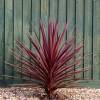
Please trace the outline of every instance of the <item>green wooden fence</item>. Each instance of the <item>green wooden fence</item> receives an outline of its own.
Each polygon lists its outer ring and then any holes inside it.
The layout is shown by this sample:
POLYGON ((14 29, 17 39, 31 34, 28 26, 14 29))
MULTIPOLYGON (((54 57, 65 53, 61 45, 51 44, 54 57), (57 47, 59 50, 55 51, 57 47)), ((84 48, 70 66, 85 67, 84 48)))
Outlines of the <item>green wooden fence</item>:
MULTIPOLYGON (((11 63, 16 63, 16 61, 11 55, 9 51, 10 47, 16 49, 15 41, 16 39, 20 39, 22 41, 30 48, 30 44, 25 34, 26 33, 30 31, 31 32, 32 31, 32 27, 34 27, 34 28, 40 38, 39 25, 39 20, 42 19, 42 20, 47 26, 49 18, 51 20, 56 20, 60 22, 60 29, 61 31, 63 27, 63 23, 70 21, 69 27, 64 39, 66 39, 71 35, 72 35, 76 37, 76 46, 82 39, 84 42, 84 47, 82 51, 81 49, 81 55, 89 54, 87 53, 94 53, 84 58, 83 63, 81 67, 89 67, 89 71, 82 74, 81 76, 84 78, 88 78, 92 79, 87 83, 83 83, 88 86, 100 87, 100 54, 99 56, 100 48, 100 0, 0 0, 0 74, 3 75, 8 74, 6 75, 17 76, 21 77, 14 70, 14 68, 12 68, 5 64, 4 61, 7 61, 11 63), (71 32, 76 25, 77 31, 78 32, 71 32)), ((1 77, 1 79, 6 80, 10 79, 6 77, 1 77)))

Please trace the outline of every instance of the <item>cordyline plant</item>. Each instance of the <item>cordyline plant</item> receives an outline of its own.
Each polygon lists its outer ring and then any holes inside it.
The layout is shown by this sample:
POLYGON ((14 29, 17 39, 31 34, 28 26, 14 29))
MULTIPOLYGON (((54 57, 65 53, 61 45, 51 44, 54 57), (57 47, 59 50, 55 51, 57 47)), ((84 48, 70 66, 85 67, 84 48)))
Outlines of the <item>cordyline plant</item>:
MULTIPOLYGON (((48 27, 48 32, 47 34, 43 23, 41 21, 40 26, 41 38, 41 42, 39 42, 39 40, 36 36, 35 39, 32 35, 28 34, 27 34, 31 44, 31 46, 35 48, 35 51, 32 49, 27 48, 26 45, 18 40, 17 41, 17 46, 20 52, 24 53, 23 54, 22 58, 20 58, 20 53, 13 51, 15 52, 14 55, 16 59, 20 62, 22 66, 22 71, 20 71, 21 67, 20 67, 16 65, 13 65, 17 67, 18 71, 22 73, 24 75, 30 77, 31 75, 31 80, 33 80, 33 84, 35 84, 38 86, 39 86, 44 89, 47 94, 47 96, 50 100, 50 97, 56 89, 60 88, 64 88, 68 87, 72 85, 73 87, 73 83, 79 80, 80 80, 80 78, 76 78, 75 76, 80 73, 81 73, 88 70, 83 68, 79 69, 79 66, 82 59, 77 59, 72 63, 68 63, 70 62, 74 59, 76 54, 78 54, 82 47, 83 47, 83 43, 81 42, 76 48, 75 45, 75 38, 72 37, 68 40, 64 42, 65 41, 63 41, 65 37, 64 37, 68 27, 68 24, 66 24, 65 23, 63 32, 60 35, 58 34, 59 30, 59 26, 57 22, 49 22, 48 27), (27 58, 26 56, 27 54, 27 58), (28 59, 29 58, 31 59, 28 59)), ((36 34, 35 31, 34 33, 36 34)))

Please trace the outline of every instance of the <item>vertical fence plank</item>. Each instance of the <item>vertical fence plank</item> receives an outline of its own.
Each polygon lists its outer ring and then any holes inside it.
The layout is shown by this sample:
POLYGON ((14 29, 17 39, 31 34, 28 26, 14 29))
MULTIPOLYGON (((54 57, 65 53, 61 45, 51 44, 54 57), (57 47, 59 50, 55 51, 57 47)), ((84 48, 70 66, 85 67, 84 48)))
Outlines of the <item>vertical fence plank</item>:
MULTIPOLYGON (((39 32, 40 25, 39 27, 41 13, 41 7, 40 9, 41 5, 41 0, 37 0, 36 2, 36 0, 32 0, 32 33, 33 39, 37 38, 34 36, 37 36, 40 41, 40 30, 39 32), (35 30, 35 34, 34 32, 35 30)), ((32 44, 32 51, 35 52, 35 49, 32 44)))
POLYGON ((66 11, 67 10, 66 7, 67 5, 66 4, 67 0, 62 0, 64 1, 59 0, 58 9, 58 21, 62 23, 62 22, 65 23, 66 23, 66 14, 67 16, 66 11))
POLYGON ((30 22, 31 12, 31 0, 23 0, 23 41, 29 48, 30 44, 30 43, 26 35, 26 33, 29 33, 30 26, 30 22))
MULTIPOLYGON (((22 41, 22 0, 14 0, 14 49, 17 53, 18 52, 18 48, 16 46, 16 41, 17 39, 21 41, 22 41)), ((18 72, 16 72, 16 67, 14 70, 14 75, 15 77, 19 77, 19 79, 17 80, 15 78, 14 83, 18 83, 19 81, 18 80, 21 80, 21 78, 18 72)), ((17 59, 14 59, 14 63, 16 64, 19 63, 15 60, 17 59)))
POLYGON ((57 19, 58 11, 57 13, 58 5, 58 0, 50 0, 49 4, 50 8, 49 6, 50 11, 49 9, 50 12, 49 13, 50 17, 49 15, 50 19, 50 20, 54 20, 55 21, 59 19, 57 19))
MULTIPOLYGON (((67 32, 67 39, 68 41, 70 37, 76 37, 75 33, 76 32, 72 30, 75 28, 76 20, 76 0, 67 0, 67 20, 69 23, 68 29, 67 32)), ((73 57, 72 60, 71 60, 66 64, 70 63, 68 64, 74 63, 75 59, 75 57, 73 57)), ((73 47, 73 51, 75 48, 75 44, 73 47)), ((75 70, 75 66, 74 65, 73 70, 75 70)), ((74 77, 75 79, 75 74, 74 77)))
MULTIPOLYGON (((100 0, 93 0, 93 8, 94 6, 93 13, 94 11, 93 17, 94 15, 93 20, 93 52, 96 53, 94 52, 98 53, 99 52, 100 54, 100 0)), ((94 60, 93 63, 93 78, 97 80, 99 80, 100 78, 100 55, 98 55, 92 60, 94 60)))
MULTIPOLYGON (((63 31, 65 23, 66 23, 66 18, 67 12, 66 14, 67 10, 66 12, 67 8, 66 10, 66 4, 67 0, 62 0, 64 1, 59 0, 58 9, 58 21, 60 24, 59 30, 59 34, 63 31)), ((66 33, 65 35, 64 38, 65 36, 64 40, 65 42, 66 38, 66 33)))
MULTIPOLYGON (((78 46, 81 41, 82 43, 82 41, 84 38, 84 0, 76 0, 76 48, 78 46)), ((76 56, 76 59, 80 59, 79 58, 78 54, 82 57, 83 56, 84 48, 84 46, 80 51, 76 56)), ((81 64, 80 66, 79 64, 79 68, 83 68, 84 66, 84 64, 82 63, 84 63, 82 59, 81 64)), ((83 78, 84 77, 84 73, 82 73, 78 75, 79 77, 83 78)))
MULTIPOLYGON (((49 8, 49 0, 41 0, 41 19, 44 24, 45 24, 46 36, 48 32, 48 20, 49 12, 48 14, 49 8)), ((40 34, 41 34, 41 33, 40 32, 40 34)))
MULTIPOLYGON (((40 7, 40 0, 32 0, 32 28, 35 30, 38 37, 39 39, 40 37, 39 27, 40 15, 41 14, 40 7)), ((33 35, 35 34, 33 33, 32 33, 33 35)))
MULTIPOLYGON (((23 27, 23 42, 30 50, 30 42, 26 34, 27 33, 29 33, 31 26, 30 20, 32 16, 31 15, 31 0, 23 0, 23 24, 22 22, 23 26, 22 29, 23 27)), ((30 59, 27 55, 26 57, 29 59, 30 59)), ((24 76, 21 78, 26 78, 28 77, 24 77, 24 76)), ((23 71, 23 68, 22 69, 23 71)))
MULTIPOLYGON (((10 62, 8 63, 13 63, 13 58, 10 53, 9 50, 11 48, 13 48, 13 1, 12 0, 6 1, 8 0, 5 0, 5 61, 10 62)), ((12 76, 12 71, 13 71, 11 67, 7 65, 5 65, 5 74, 8 75, 12 76)), ((4 78, 7 80, 8 78, 9 77, 4 78)))
POLYGON ((49 0, 41 0, 41 19, 44 23, 48 23, 48 17, 49 5, 49 0))
MULTIPOLYGON (((3 38, 4 34, 4 0, 1 0, 0 3, 0 73, 2 76, 4 67, 3 65, 4 65, 3 57, 4 55, 3 56, 4 52, 3 47, 4 47, 3 40, 4 36, 3 38)), ((1 77, 0 77, 1 80, 3 78, 1 77)))
POLYGON ((68 33, 68 37, 74 35, 74 32, 72 32, 73 28, 75 28, 75 18, 76 20, 75 12, 76 14, 75 9, 75 0, 67 0, 67 21, 69 21, 69 26, 67 31, 68 33))
POLYGON ((92 74, 91 76, 92 72, 91 74, 92 69, 93 65, 92 64, 92 0, 85 0, 85 23, 84 38, 84 54, 87 55, 90 53, 90 55, 89 56, 85 56, 84 59, 84 67, 88 67, 90 69, 86 72, 85 73, 85 78, 87 78, 91 79, 92 78, 92 74))
MULTIPOLYGON (((41 5, 41 1, 39 0, 32 0, 31 4, 32 3, 31 7, 32 5, 32 11, 31 9, 32 13, 32 28, 31 26, 32 30, 31 28, 32 32, 33 39, 37 38, 34 36, 36 35, 40 41, 40 33, 39 28, 40 26, 39 25, 40 21, 41 9, 40 10, 41 5), (34 34, 34 32, 35 32, 35 33, 34 34)), ((35 51, 35 49, 31 43, 31 49, 34 53, 35 51)), ((31 76, 30 77, 31 79, 31 76)))

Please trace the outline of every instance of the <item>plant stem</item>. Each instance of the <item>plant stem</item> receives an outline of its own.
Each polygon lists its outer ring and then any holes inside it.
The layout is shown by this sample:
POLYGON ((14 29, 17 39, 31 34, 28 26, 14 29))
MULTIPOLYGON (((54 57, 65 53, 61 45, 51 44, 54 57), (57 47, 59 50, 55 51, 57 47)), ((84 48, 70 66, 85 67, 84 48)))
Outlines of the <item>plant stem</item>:
POLYGON ((51 93, 52 92, 48 91, 48 89, 45 89, 45 90, 47 94, 47 98, 50 100, 51 100, 51 93))

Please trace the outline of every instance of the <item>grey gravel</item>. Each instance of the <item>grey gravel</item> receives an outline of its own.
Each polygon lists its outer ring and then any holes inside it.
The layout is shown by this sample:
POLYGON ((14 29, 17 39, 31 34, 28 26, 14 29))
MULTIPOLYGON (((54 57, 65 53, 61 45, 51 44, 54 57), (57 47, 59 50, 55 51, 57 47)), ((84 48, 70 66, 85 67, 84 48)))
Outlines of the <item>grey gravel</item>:
MULTIPOLYGON (((44 92, 44 90, 40 88, 28 87, 12 87, 8 88, 0 88, 0 100, 40 100, 39 97, 43 97, 41 96, 45 95, 44 92)), ((62 88, 64 89, 59 89, 55 91, 58 95, 61 95, 63 99, 58 99, 61 100, 100 100, 100 89, 84 88, 79 88, 81 89, 77 88, 66 88, 68 89, 62 88), (64 99, 64 97, 65 96, 68 98, 64 99)), ((47 100, 46 98, 45 100, 47 100)))

